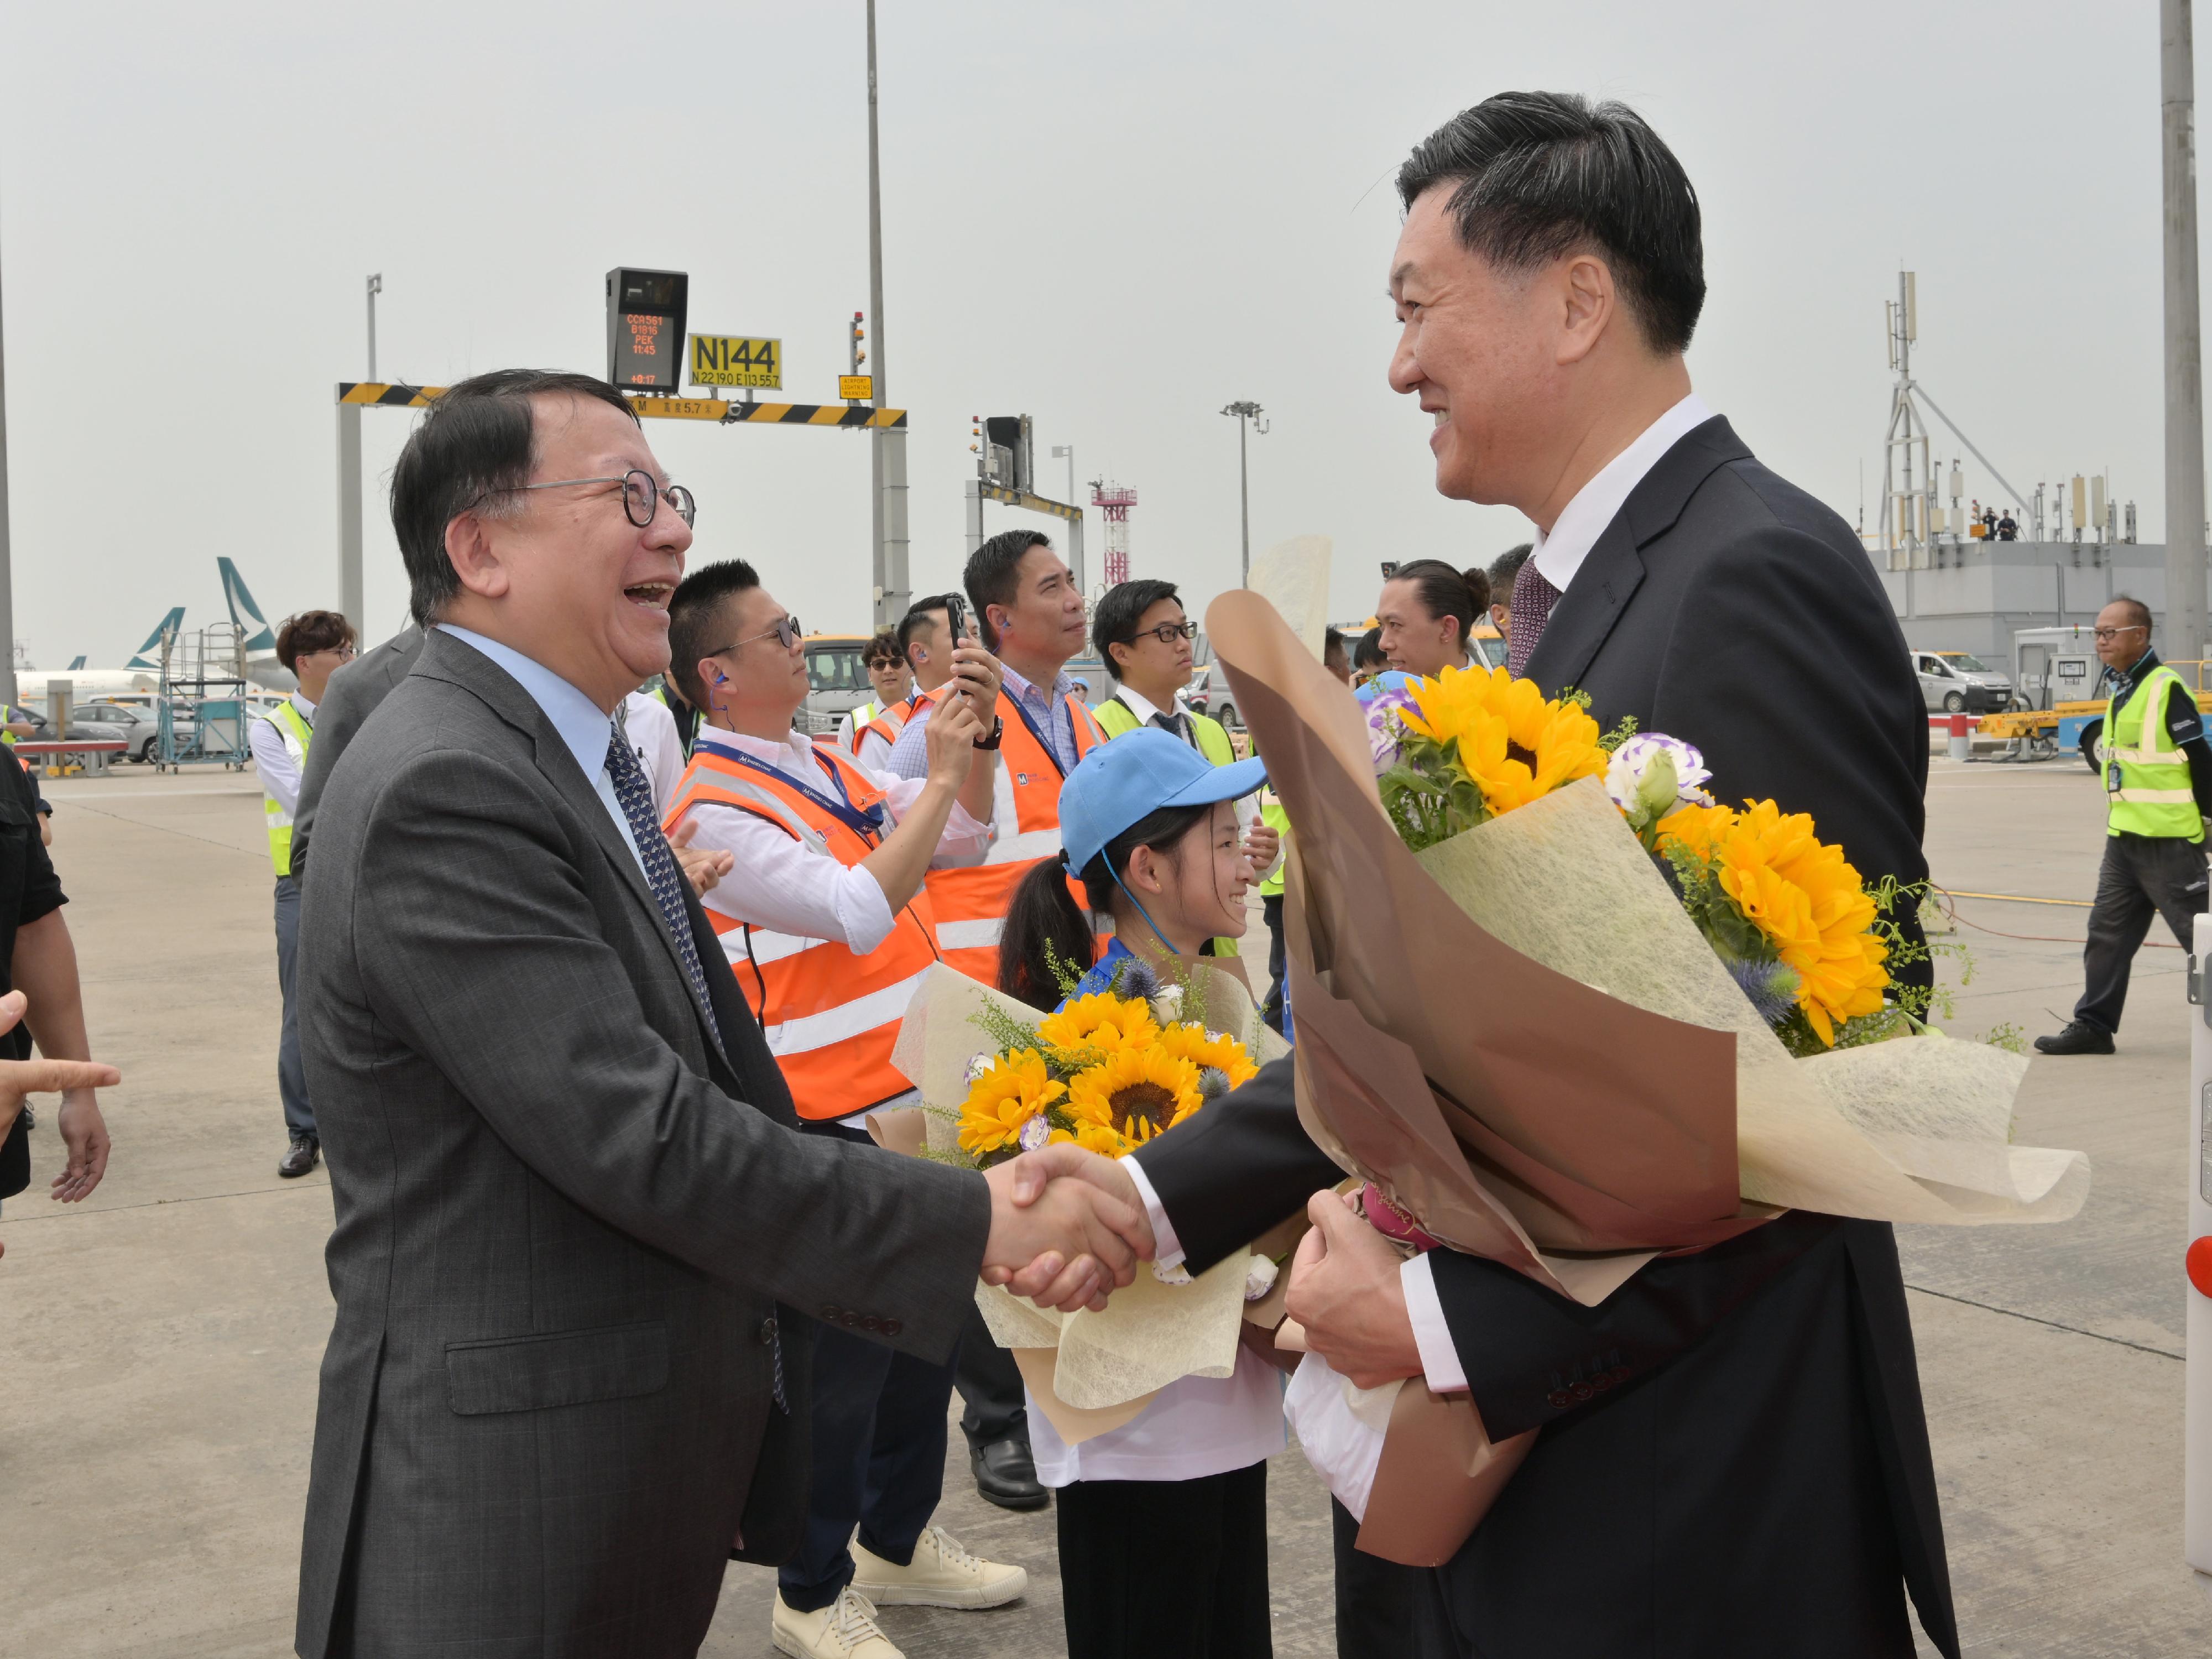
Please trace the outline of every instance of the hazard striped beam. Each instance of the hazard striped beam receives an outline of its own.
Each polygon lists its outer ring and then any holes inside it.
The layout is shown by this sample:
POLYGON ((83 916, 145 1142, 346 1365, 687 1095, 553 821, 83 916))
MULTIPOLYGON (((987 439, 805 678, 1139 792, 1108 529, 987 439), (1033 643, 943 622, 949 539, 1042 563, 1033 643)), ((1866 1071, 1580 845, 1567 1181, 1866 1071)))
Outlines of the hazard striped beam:
POLYGON ((338 383, 337 402, 341 404, 409 408, 426 407, 447 389, 442 386, 415 386, 401 384, 369 382, 366 383, 338 383))
POLYGON ((976 486, 982 498, 1073 521, 1081 520, 1085 515, 1082 508, 1030 494, 984 483, 976 486))

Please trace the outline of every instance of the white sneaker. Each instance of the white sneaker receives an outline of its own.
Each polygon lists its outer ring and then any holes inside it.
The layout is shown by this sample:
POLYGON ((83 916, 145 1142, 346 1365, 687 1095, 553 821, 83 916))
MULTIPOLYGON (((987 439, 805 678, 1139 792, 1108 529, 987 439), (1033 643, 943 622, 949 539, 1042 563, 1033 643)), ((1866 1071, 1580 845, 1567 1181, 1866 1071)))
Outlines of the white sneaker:
POLYGON ((851 1587, 878 1605, 915 1605, 951 1608, 994 1608, 1022 1595, 1027 1587, 1027 1573, 1022 1567, 988 1561, 971 1555, 941 1528, 932 1526, 921 1534, 910 1564, 901 1567, 874 1554, 855 1540, 851 1547, 857 1570, 851 1587))
POLYGON ((771 1640, 775 1649, 797 1659, 904 1659, 904 1656, 873 1622, 874 1607, 849 1584, 830 1607, 811 1612, 797 1612, 786 1606, 779 1592, 772 1610, 771 1640))

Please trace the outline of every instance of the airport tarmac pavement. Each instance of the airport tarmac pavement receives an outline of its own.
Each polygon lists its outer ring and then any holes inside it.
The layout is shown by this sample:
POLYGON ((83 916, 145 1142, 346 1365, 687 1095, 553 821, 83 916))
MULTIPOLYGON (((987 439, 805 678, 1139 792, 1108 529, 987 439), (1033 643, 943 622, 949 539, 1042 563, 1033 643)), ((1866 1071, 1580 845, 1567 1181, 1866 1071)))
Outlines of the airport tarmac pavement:
MULTIPOLYGON (((64 1211, 40 1196, 58 1161, 50 1126, 33 1134, 34 1186, 0 1212, 0 1319, 8 1333, 0 1413, 0 1653, 208 1659, 288 1653, 316 1371, 331 1314, 319 1253, 331 1218, 325 1176, 280 1181, 270 878, 252 777, 204 770, 165 779, 137 769, 47 786, 96 1050, 125 1073, 106 1104, 118 1152, 93 1200, 64 1211)), ((2179 1559, 2183 1187, 2188 1021, 2179 951, 2147 948, 2116 1057, 2037 1061, 2022 1095, 2017 1139, 2087 1150, 2097 1173, 2083 1215, 2054 1229, 1900 1230, 1966 1651, 1981 1656, 2180 1655, 2206 1650, 2212 1618, 2179 1559)), ((2092 888, 2102 819, 2095 780, 2080 767, 1959 765, 1932 764, 1929 847, 1937 880, 1962 891, 2085 899, 2092 888)), ((1011 1516, 976 1498, 955 1431, 940 1521, 972 1548, 1030 1568, 1029 1595, 987 1614, 887 1609, 889 1632, 912 1656, 1052 1653, 1062 1649, 1051 1515, 1011 1516)), ((1956 903, 1975 973, 1955 994, 1954 1032, 2054 1030, 2078 993, 2082 910, 1962 897, 1956 903)), ((1269 1469, 1276 1651, 1287 1657, 1333 1651, 1327 1502, 1294 1450, 1269 1469)), ((771 1575, 733 1567, 706 1654, 765 1656, 771 1575)))

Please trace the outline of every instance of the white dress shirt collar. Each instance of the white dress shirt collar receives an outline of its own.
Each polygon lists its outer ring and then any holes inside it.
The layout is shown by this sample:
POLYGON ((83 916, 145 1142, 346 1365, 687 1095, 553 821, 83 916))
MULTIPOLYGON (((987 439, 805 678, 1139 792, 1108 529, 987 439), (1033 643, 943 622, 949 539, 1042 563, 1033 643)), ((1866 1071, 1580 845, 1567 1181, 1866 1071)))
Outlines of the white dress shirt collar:
POLYGON ((1694 392, 1670 408, 1585 483, 1561 512, 1548 534, 1540 532, 1534 537, 1529 562, 1563 595, 1595 543, 1620 511, 1638 485, 1685 434, 1713 418, 1713 412, 1694 392))
POLYGON ((299 713, 312 725, 317 705, 314 702, 307 698, 303 693, 295 690, 288 698, 299 713))
POLYGON ((1180 711, 1172 708, 1163 709, 1123 683, 1117 687, 1115 696, 1135 714, 1140 725, 1149 725, 1158 716, 1165 713, 1171 718, 1180 711))

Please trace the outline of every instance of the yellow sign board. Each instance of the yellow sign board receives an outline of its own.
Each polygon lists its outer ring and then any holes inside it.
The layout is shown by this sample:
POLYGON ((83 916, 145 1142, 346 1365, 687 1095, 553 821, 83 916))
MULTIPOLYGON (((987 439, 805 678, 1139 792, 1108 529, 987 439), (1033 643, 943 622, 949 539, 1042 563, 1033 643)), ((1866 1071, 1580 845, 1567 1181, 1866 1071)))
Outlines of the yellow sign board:
POLYGON ((782 388, 781 339, 694 334, 690 337, 690 382, 694 385, 776 390, 782 388))
POLYGON ((866 401, 873 398, 872 375, 839 375, 838 380, 838 396, 844 399, 866 401))
POLYGON ((688 399, 635 395, 626 401, 639 417, 677 418, 723 421, 732 406, 729 403, 717 399, 688 399))

